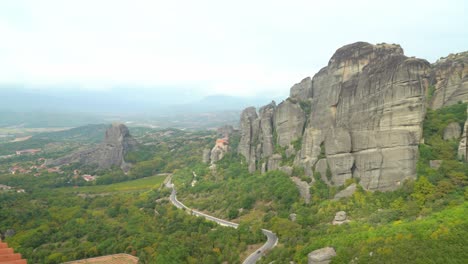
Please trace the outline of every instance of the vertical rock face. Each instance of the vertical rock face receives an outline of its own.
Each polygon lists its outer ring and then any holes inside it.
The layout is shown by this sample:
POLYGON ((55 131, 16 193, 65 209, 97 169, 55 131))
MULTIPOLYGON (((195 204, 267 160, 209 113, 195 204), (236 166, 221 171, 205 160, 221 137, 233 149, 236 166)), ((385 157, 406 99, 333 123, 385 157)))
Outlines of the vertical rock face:
POLYGON ((249 107, 244 110, 241 115, 240 124, 240 130, 241 138, 238 147, 238 153, 242 155, 246 158, 246 161, 249 165, 249 171, 252 172, 256 170, 256 146, 254 146, 258 137, 259 123, 257 119, 258 117, 255 107, 249 107))
POLYGON ((226 125, 217 129, 217 133, 219 137, 228 137, 234 132, 234 128, 230 125, 226 125))
POLYGON ((461 133, 461 129, 460 125, 456 122, 451 122, 444 130, 443 135, 443 139, 446 140, 458 139, 460 137, 461 133))
POLYGON ((339 49, 331 59, 328 65, 313 77, 313 94, 310 120, 306 131, 314 131, 316 136, 306 140, 308 145, 302 147, 301 158, 308 167, 307 161, 315 161, 320 144, 325 143, 326 155, 332 174, 334 184, 342 184, 347 179, 353 177, 360 178, 363 186, 368 189, 388 190, 396 188, 403 179, 415 177, 415 168, 425 109, 424 97, 426 89, 424 78, 428 74, 430 65, 426 61, 405 57, 400 46, 387 44, 373 45, 361 42, 345 46, 339 49))
POLYGON ((205 163, 209 163, 211 159, 210 157, 211 155, 211 150, 209 149, 204 149, 203 151, 202 158, 202 162, 205 163))
POLYGON ((290 90, 290 98, 295 99, 301 101, 308 100, 306 99, 312 98, 313 94, 312 93, 312 79, 309 77, 305 77, 301 82, 294 85, 290 90))
POLYGON ((261 158, 269 156, 273 154, 274 147, 273 136, 273 130, 274 130, 273 126, 274 120, 273 120, 276 107, 276 102, 271 102, 271 103, 259 109, 260 130, 259 137, 260 135, 259 142, 262 144, 261 149, 262 151, 260 155, 261 158))
MULTIPOLYGON (((362 41, 339 48, 329 61, 328 66, 320 70, 312 79, 306 78, 291 88, 290 97, 276 107, 274 115, 274 132, 277 136, 277 145, 284 147, 289 146, 294 140, 303 139, 295 160, 295 166, 303 166, 308 174, 312 173, 319 158, 323 159, 322 165, 327 163, 332 174, 330 184, 343 184, 346 179, 354 177, 361 179, 360 183, 367 189, 378 190, 388 190, 396 188, 403 179, 416 177, 415 168, 418 152, 418 146, 422 132, 422 123, 425 113, 425 98, 429 81, 430 65, 427 61, 404 56, 402 48, 398 45, 383 44, 373 45, 362 41)), ((241 128, 245 124, 246 129, 242 136, 241 142, 254 142, 253 132, 256 122, 250 120, 244 110, 241 120, 241 128)), ((258 150, 254 144, 263 145, 262 138, 257 143, 240 147, 239 152, 249 160, 253 161, 265 156, 262 149, 252 152, 252 148, 258 150)))
POLYGON ((298 103, 291 100, 293 99, 289 99, 284 101, 279 105, 275 114, 275 125, 277 136, 277 142, 281 147, 287 146, 293 141, 299 139, 302 135, 305 122, 305 114, 298 103))
POLYGON ((436 109, 450 105, 455 104, 459 101, 468 102, 468 52, 462 52, 464 53, 452 54, 439 60, 433 65, 433 70, 431 76, 431 84, 434 89, 431 101, 429 102, 431 108, 436 109))
POLYGON ((125 162, 124 158, 127 153, 133 150, 137 147, 137 143, 134 138, 130 134, 128 128, 122 124, 112 124, 106 131, 104 141, 99 146, 81 151, 76 152, 61 158, 46 163, 49 165, 58 166, 71 163, 81 163, 85 165, 96 165, 100 169, 107 169, 116 166, 121 168, 125 171, 128 171, 130 165, 125 162))
MULTIPOLYGON (((458 158, 461 160, 468 161, 468 157, 467 153, 468 147, 467 149, 468 139, 468 133, 467 135, 468 127, 468 120, 466 120, 464 126, 463 133, 461 137, 458 149, 458 158)), ((467 108, 467 112, 468 114, 468 110, 467 108)))

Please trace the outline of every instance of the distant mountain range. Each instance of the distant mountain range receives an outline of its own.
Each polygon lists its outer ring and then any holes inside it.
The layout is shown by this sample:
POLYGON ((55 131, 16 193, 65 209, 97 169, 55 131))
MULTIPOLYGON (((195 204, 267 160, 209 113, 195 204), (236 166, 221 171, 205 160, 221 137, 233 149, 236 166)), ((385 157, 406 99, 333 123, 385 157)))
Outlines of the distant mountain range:
POLYGON ((204 97, 190 91, 177 89, 173 90, 169 88, 148 89, 142 88, 118 88, 102 91, 98 90, 62 89, 35 89, 25 88, 21 86, 14 86, 0 85, 0 111, 19 112, 58 112, 90 113, 97 114, 149 114, 153 115, 189 112, 204 112, 234 110, 241 110, 247 106, 259 106, 269 102, 272 98, 262 97, 239 97, 223 95, 215 95, 204 97))
POLYGON ((222 95, 215 95, 204 97, 182 90, 160 89, 154 90, 139 88, 131 89, 119 88, 103 91, 71 89, 32 89, 19 86, 0 86, 0 127, 74 127, 94 123, 129 122, 129 124, 147 125, 161 127, 171 127, 192 129, 211 128, 227 124, 238 124, 238 115, 243 108, 250 106, 259 106, 272 101, 263 97, 241 97, 222 95))

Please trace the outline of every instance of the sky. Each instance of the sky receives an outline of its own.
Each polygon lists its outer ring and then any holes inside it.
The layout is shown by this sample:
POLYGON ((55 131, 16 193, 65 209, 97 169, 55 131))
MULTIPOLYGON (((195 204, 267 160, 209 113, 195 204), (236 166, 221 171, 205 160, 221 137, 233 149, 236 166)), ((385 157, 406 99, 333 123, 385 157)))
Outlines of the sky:
POLYGON ((387 1, 311 1, 240 0, 232 1, 209 0, 185 1, 176 0, 154 1, 85 0, 73 1, 53 0, 29 1, 0 1, 0 84, 19 85, 41 89, 113 90, 117 87, 155 92, 167 90, 180 91, 181 96, 202 96, 216 94, 239 96, 286 96, 291 86, 325 66, 335 50, 344 45, 358 41, 396 43, 402 45, 406 55, 424 58, 432 62, 449 54, 468 50, 468 1, 397 0, 387 1))

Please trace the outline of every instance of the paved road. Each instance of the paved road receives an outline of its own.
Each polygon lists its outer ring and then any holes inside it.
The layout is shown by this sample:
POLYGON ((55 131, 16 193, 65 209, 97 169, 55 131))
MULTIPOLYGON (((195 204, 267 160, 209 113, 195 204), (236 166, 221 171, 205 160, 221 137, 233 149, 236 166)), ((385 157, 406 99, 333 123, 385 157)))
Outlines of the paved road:
MULTIPOLYGON (((191 214, 196 216, 200 216, 205 218, 208 220, 213 221, 223 226, 237 228, 238 224, 208 215, 198 211, 189 208, 179 201, 177 200, 175 188, 170 179, 166 183, 166 187, 173 189, 170 196, 170 200, 174 206, 180 209, 184 209, 191 214)), ((276 246, 278 242, 278 238, 271 230, 262 229, 263 235, 267 236, 267 240, 265 244, 250 255, 244 260, 243 264, 253 264, 265 254, 269 250, 276 246)))

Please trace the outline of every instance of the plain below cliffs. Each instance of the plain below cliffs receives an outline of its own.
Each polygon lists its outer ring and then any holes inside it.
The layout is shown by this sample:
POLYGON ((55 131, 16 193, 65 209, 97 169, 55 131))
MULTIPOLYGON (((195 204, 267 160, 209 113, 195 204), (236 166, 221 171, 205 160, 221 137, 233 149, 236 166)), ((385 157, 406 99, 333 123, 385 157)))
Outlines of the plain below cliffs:
MULTIPOLYGON (((302 167, 309 176, 319 171, 323 180, 330 184, 343 185, 347 179, 358 178, 363 187, 370 190, 391 190, 396 188, 406 179, 416 177, 416 162, 418 158, 418 148, 422 135, 422 126, 427 106, 435 108, 441 107, 461 101, 468 101, 467 70, 466 66, 467 53, 455 54, 442 59, 432 65, 425 60, 405 56, 401 47, 395 44, 381 44, 373 45, 362 41, 339 48, 329 61, 328 66, 324 67, 312 78, 306 78, 291 88, 290 97, 276 106, 275 101, 258 110, 250 106, 242 112, 240 120, 241 139, 237 150, 246 160, 250 171, 280 169, 289 166, 302 167)), ((466 151, 462 145, 460 152, 466 151)))
POLYGON ((122 124, 113 124, 105 131, 105 138, 102 143, 95 147, 75 152, 69 155, 47 162, 47 165, 56 166, 60 166, 65 164, 78 163, 85 165, 97 166, 98 169, 108 169, 112 167, 118 167, 127 172, 131 166, 125 162, 124 158, 127 153, 133 150, 137 147, 137 143, 130 133, 127 127, 122 124))

